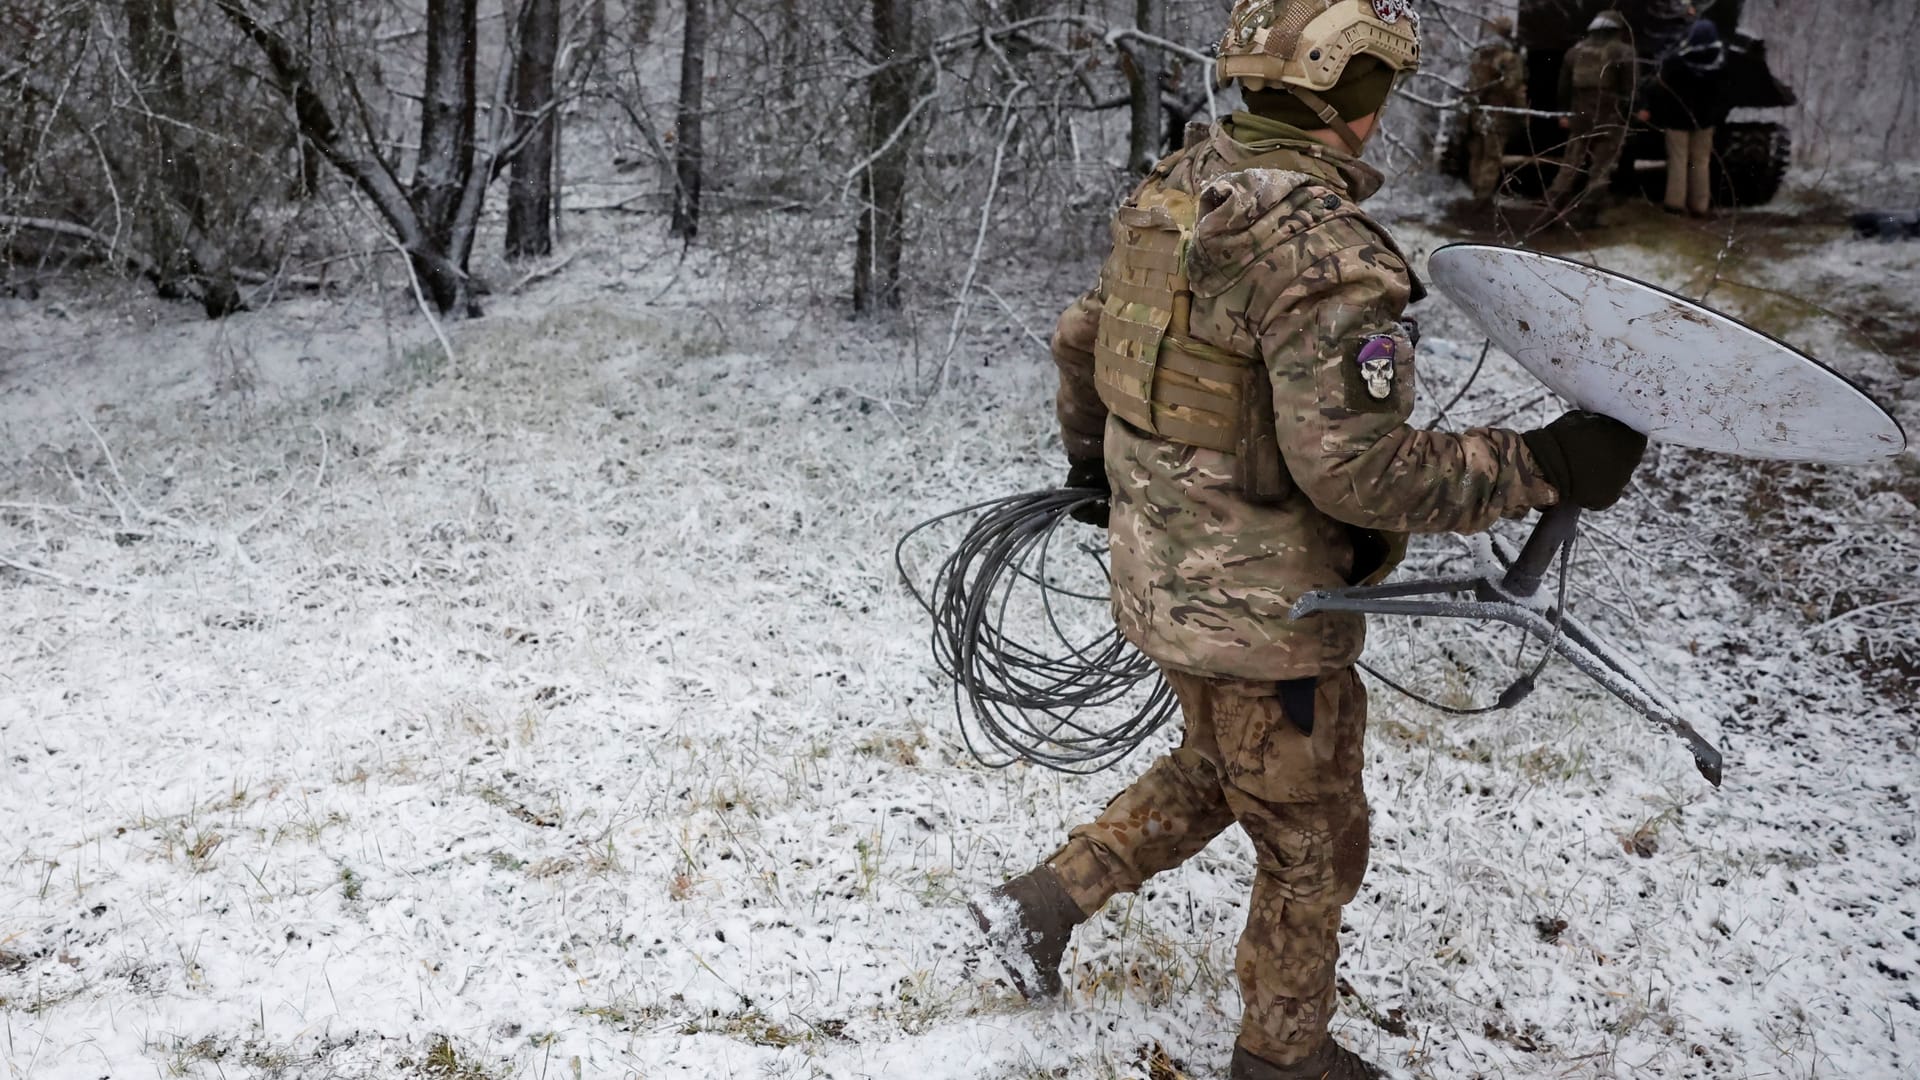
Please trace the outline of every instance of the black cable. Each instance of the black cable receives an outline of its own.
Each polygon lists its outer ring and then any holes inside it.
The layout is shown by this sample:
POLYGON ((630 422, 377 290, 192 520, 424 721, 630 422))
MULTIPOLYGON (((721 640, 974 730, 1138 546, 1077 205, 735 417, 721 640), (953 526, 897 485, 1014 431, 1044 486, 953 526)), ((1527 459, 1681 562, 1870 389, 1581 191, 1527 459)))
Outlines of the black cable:
MULTIPOLYGON (((1029 492, 962 507, 915 525, 896 545, 896 566, 905 585, 933 621, 932 642, 936 665, 953 681, 955 710, 967 747, 981 763, 999 769, 1022 759, 1062 772, 1082 774, 1108 769, 1177 714, 1178 702, 1156 666, 1111 628, 1089 641, 1075 642, 1063 618, 1069 604, 1108 606, 1109 596, 1058 585, 1051 571, 1056 533, 1075 508, 1108 498, 1104 488, 1060 488, 1029 492), (939 524, 970 515, 975 516, 952 553, 940 562, 924 594, 906 570, 904 549, 917 535, 939 524), (1040 641, 1017 637, 1009 618, 1038 623, 1040 641), (1114 708, 1145 689, 1145 697, 1123 715, 1114 708)), ((1106 577, 1102 548, 1069 545, 1083 556, 1095 559, 1106 577)))
MULTIPOLYGON (((1107 499, 1107 491, 1094 488, 1059 488, 1028 492, 965 506, 916 524, 896 544, 896 567, 906 588, 933 620, 932 643, 936 666, 954 683, 954 711, 968 749, 980 763, 998 769, 1023 760, 1065 773, 1090 774, 1113 766, 1174 717, 1179 703, 1156 666, 1111 628, 1090 641, 1077 643, 1061 620, 1061 601, 1108 606, 1109 596, 1060 586, 1048 572, 1055 533, 1077 507, 1107 499), (905 547, 924 531, 966 515, 978 515, 922 592, 906 569, 905 547), (1051 640, 1031 642, 1009 634, 1008 614, 1037 616, 1051 640), (1144 698, 1123 718, 1107 710, 1140 690, 1150 683, 1144 698)), ((1534 666, 1503 690, 1493 705, 1464 708, 1443 704, 1397 683, 1363 661, 1358 666, 1370 676, 1409 699, 1452 716, 1481 715, 1513 707, 1528 695, 1554 654, 1551 638, 1534 666)), ((1557 639, 1565 612, 1573 550, 1571 541, 1561 554, 1553 630, 1557 639)), ((1107 570, 1099 548, 1078 544, 1081 554, 1099 561, 1104 579, 1107 570)))

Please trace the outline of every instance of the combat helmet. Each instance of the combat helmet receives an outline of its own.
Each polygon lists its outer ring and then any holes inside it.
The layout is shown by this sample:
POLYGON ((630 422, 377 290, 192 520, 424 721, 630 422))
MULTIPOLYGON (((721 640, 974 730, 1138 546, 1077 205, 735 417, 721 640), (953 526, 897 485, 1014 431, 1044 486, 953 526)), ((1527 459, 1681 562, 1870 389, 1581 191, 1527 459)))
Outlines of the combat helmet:
POLYGON ((1216 51, 1219 82, 1239 79, 1244 87, 1257 91, 1272 87, 1285 90, 1302 101, 1343 138, 1357 155, 1361 142, 1321 95, 1337 86, 1350 63, 1363 56, 1373 57, 1399 77, 1418 69, 1421 51, 1418 17, 1408 0, 1235 0, 1226 29, 1216 51))
POLYGON ((1629 28, 1625 19, 1618 11, 1609 9, 1601 12, 1594 17, 1587 28, 1589 33, 1608 31, 1623 32, 1629 28))

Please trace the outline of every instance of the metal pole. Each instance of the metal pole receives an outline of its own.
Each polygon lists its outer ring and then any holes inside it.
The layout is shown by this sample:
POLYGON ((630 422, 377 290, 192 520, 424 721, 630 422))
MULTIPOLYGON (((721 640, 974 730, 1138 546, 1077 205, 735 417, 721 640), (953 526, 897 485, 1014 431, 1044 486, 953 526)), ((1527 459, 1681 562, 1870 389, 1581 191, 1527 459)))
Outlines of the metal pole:
POLYGON ((1500 582, 1501 590, 1516 598, 1528 598, 1536 593, 1555 557, 1575 535, 1581 510, 1576 504, 1563 502, 1545 511, 1514 562, 1500 582))

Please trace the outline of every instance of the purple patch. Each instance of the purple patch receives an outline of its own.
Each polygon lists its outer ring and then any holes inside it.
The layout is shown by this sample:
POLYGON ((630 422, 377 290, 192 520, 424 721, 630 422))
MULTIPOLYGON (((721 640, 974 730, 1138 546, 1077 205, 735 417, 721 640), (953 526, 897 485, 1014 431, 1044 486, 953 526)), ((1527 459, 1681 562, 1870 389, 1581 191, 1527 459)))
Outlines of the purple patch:
POLYGON ((1396 351, 1395 339, 1387 335, 1380 335, 1367 340, 1358 354, 1356 362, 1362 365, 1377 359, 1393 359, 1396 351))

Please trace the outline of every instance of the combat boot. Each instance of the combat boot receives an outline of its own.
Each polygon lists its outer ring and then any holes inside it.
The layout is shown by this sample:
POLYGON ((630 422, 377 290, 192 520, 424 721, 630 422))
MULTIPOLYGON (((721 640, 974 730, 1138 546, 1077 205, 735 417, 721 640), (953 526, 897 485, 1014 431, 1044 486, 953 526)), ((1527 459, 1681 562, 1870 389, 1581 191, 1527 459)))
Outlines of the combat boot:
POLYGON ((1302 1061, 1290 1066, 1278 1066, 1257 1057, 1236 1045, 1231 1061, 1229 1080, 1385 1080, 1385 1073, 1329 1037, 1319 1050, 1302 1061))
POLYGON ((1073 929, 1087 918, 1065 889, 1057 873, 1045 864, 1005 883, 967 905, 986 937, 991 951, 1007 971, 1016 989, 1029 1000, 1057 997, 1063 988, 1060 967, 1073 929))

